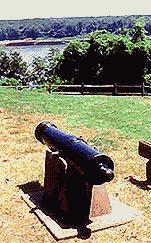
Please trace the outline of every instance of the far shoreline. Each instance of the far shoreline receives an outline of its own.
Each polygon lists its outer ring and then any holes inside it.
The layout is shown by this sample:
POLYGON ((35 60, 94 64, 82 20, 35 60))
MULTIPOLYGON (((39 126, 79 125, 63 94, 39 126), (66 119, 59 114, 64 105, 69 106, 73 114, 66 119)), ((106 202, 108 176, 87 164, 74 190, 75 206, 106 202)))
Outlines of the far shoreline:
POLYGON ((30 38, 26 39, 20 40, 8 40, 0 41, 0 46, 28 46, 33 45, 31 46, 36 45, 62 45, 68 43, 69 43, 70 40, 60 40, 62 39, 58 40, 60 39, 54 40, 34 40, 30 38))

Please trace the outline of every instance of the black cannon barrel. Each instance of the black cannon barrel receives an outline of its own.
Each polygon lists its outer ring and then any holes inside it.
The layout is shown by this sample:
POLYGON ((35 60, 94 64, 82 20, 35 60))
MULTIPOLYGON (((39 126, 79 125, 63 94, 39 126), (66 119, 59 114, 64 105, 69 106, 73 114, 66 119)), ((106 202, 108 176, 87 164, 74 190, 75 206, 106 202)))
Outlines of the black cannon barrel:
POLYGON ((72 163, 76 166, 74 167, 78 167, 83 171, 86 178, 88 182, 95 185, 100 184, 111 181, 114 177, 114 164, 110 157, 104 154, 90 146, 82 139, 77 137, 73 135, 67 134, 58 129, 55 125, 48 122, 41 122, 36 128, 35 132, 35 136, 42 144, 46 144, 48 147, 54 151, 59 151, 60 155, 68 161, 72 161, 72 163))

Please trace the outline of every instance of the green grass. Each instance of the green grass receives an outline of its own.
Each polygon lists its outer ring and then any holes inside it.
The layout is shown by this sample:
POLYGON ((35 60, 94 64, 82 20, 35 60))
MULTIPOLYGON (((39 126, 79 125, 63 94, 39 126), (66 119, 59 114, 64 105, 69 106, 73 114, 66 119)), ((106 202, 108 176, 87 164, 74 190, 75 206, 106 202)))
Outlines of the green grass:
POLYGON ((113 129, 121 136, 132 139, 142 139, 146 140, 151 141, 151 99, 146 97, 145 98, 139 97, 124 97, 102 96, 71 96, 55 95, 51 95, 45 92, 35 91, 21 90, 23 91, 17 91, 9 89, 0 89, 0 107, 6 108, 14 112, 35 112, 44 113, 61 114, 65 119, 67 123, 71 126, 77 127, 82 124, 90 128, 94 128, 100 131, 107 132, 110 128, 113 129))

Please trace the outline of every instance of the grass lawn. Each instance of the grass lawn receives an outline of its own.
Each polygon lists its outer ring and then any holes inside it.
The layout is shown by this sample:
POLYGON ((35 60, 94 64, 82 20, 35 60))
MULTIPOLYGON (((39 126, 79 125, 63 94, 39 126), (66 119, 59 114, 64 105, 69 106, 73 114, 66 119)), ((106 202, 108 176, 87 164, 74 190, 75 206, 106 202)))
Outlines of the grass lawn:
POLYGON ((143 139, 151 141, 151 98, 133 97, 93 96, 71 96, 55 95, 51 95, 47 93, 35 91, 20 91, 0 89, 0 106, 6 108, 7 108, 11 111, 22 112, 30 112, 49 113, 57 115, 61 113, 68 124, 77 128, 82 124, 89 128, 93 128, 105 132, 112 128, 120 135, 128 138, 135 139, 143 139))
POLYGON ((115 177, 113 181, 106 184, 107 190, 113 194, 117 198, 135 208, 144 211, 144 217, 127 224, 97 232, 92 234, 90 239, 83 241, 77 238, 60 241, 58 243, 73 243, 78 242, 82 243, 131 242, 150 242, 151 238, 151 190, 143 190, 130 183, 126 178, 132 175, 140 176, 140 180, 145 180, 145 165, 146 160, 140 157, 137 152, 138 142, 141 139, 146 140, 151 142, 151 127, 150 123, 151 111, 151 99, 148 97, 128 97, 94 96, 74 96, 52 95, 36 90, 32 91, 24 90, 20 91, 0 89, 0 155, 0 191, 1 195, 0 206, 1 209, 0 214, 0 235, 1 235, 0 242, 16 243, 19 242, 35 242, 39 243, 43 242, 56 243, 53 237, 32 213, 29 213, 29 209, 23 200, 19 196, 19 190, 17 186, 32 181, 39 181, 42 185, 43 181, 43 165, 45 154, 45 147, 35 139, 34 134, 35 125, 44 120, 53 122, 61 129, 72 134, 79 136, 83 136, 90 144, 95 145, 99 150, 103 150, 115 161, 115 177))

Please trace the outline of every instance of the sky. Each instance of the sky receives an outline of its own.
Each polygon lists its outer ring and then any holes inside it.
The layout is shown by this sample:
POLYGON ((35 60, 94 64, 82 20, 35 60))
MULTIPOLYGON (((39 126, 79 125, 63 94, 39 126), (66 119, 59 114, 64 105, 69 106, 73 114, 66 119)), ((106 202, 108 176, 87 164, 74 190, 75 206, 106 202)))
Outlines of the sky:
POLYGON ((113 15, 117 16, 122 15, 151 15, 151 0, 0 0, 0 19, 18 19, 39 18, 60 17, 64 17, 85 16, 106 16, 113 15))

